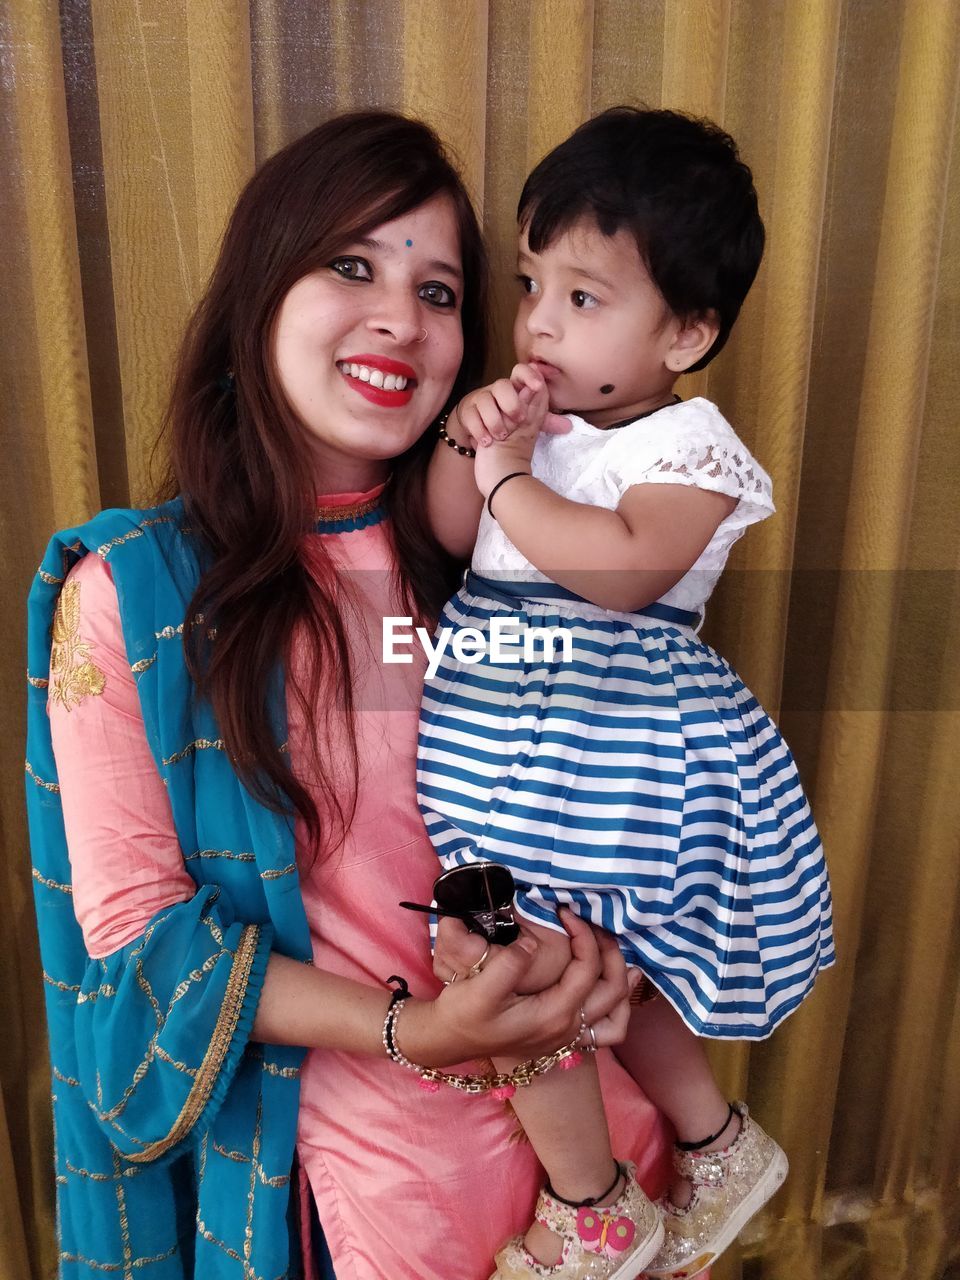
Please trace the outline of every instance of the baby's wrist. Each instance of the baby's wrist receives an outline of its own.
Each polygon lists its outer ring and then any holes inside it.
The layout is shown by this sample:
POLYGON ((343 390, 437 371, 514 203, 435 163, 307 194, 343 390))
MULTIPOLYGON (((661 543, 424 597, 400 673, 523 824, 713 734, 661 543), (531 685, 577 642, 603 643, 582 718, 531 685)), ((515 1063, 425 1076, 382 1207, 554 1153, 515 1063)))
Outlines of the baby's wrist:
POLYGON ((528 462, 521 460, 514 460, 512 464, 495 473, 487 485, 479 485, 488 512, 496 520, 496 515, 493 509, 493 504, 499 495, 501 488, 517 479, 532 478, 532 471, 528 462))

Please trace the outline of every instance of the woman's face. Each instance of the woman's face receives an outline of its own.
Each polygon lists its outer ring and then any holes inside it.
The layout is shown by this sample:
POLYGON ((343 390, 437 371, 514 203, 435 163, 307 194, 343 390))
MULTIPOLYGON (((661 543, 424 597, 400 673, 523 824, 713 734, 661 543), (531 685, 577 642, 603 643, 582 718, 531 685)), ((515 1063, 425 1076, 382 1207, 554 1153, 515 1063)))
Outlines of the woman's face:
POLYGON ((280 307, 274 331, 274 363, 289 403, 306 429, 317 492, 362 491, 386 478, 390 460, 403 453, 438 415, 449 394, 463 356, 461 307, 463 284, 459 235, 452 202, 443 195, 343 246, 325 266, 300 279, 288 292, 280 307))

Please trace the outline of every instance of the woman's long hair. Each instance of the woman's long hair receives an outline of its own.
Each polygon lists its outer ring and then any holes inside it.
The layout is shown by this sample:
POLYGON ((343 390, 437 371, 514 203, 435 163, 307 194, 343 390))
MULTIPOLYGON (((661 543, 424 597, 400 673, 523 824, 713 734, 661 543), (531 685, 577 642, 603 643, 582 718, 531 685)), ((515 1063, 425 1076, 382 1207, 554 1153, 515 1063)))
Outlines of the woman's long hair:
MULTIPOLYGON (((321 545, 312 550, 313 574, 305 568, 302 547, 315 519, 313 496, 304 484, 305 431, 284 396, 274 364, 273 333, 278 310, 289 289, 307 273, 326 265, 345 245, 441 194, 451 198, 458 226, 464 276, 462 319, 465 355, 447 405, 480 381, 486 353, 486 260, 481 234, 467 194, 435 134, 426 125, 390 113, 364 112, 336 117, 268 159, 247 185, 232 215, 210 283, 186 330, 165 422, 171 449, 171 488, 183 495, 188 523, 204 542, 204 570, 188 611, 184 644, 197 694, 210 701, 227 751, 241 779, 258 801, 305 819, 316 847, 335 848, 352 821, 358 766, 348 642, 340 614, 335 566, 321 545), (277 741, 268 695, 282 666, 304 716, 319 802, 299 783, 277 741), (353 796, 335 776, 317 721, 327 688, 335 690, 353 771, 353 796), (303 638, 305 683, 293 678, 293 635, 303 638)), ((436 439, 429 430, 393 464, 384 495, 397 560, 399 596, 410 614, 435 617, 455 583, 457 567, 428 530, 424 493, 425 472, 436 439)))

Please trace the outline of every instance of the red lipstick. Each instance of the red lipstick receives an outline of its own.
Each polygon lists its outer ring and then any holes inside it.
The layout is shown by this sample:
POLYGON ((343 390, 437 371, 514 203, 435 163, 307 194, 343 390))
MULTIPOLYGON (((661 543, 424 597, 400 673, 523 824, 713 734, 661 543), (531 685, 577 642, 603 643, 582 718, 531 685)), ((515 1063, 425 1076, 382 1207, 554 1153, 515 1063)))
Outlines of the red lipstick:
POLYGON ((385 356, 367 353, 344 357, 341 363, 356 364, 379 369, 386 374, 390 373, 404 377, 410 380, 416 380, 416 371, 411 367, 404 363, 385 356))
POLYGON ((342 375, 350 387, 369 401, 381 407, 403 407, 411 400, 417 381, 415 370, 407 364, 382 355, 363 353, 348 356, 337 362, 338 366, 361 365, 371 369, 378 370, 384 374, 402 377, 407 380, 407 385, 402 389, 390 389, 374 386, 368 381, 353 377, 348 370, 340 369, 342 375))

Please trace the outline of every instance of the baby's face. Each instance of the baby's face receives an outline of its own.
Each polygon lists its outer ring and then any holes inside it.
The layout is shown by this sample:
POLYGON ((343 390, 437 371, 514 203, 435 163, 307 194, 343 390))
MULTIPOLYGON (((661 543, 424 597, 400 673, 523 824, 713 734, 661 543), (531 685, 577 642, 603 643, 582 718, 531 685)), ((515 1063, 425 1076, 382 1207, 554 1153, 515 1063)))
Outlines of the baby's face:
POLYGON ((603 427, 666 403, 679 370, 668 367, 684 324, 670 310, 646 269, 632 236, 624 230, 605 237, 592 221, 583 220, 556 238, 539 254, 531 252, 525 231, 521 234, 518 258, 518 276, 522 290, 513 332, 517 359, 538 367, 549 386, 551 410, 576 412, 595 426, 603 427))

